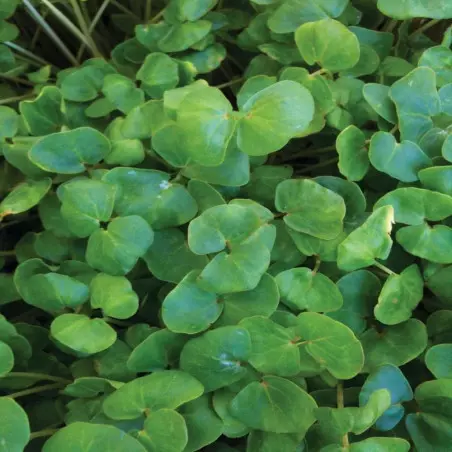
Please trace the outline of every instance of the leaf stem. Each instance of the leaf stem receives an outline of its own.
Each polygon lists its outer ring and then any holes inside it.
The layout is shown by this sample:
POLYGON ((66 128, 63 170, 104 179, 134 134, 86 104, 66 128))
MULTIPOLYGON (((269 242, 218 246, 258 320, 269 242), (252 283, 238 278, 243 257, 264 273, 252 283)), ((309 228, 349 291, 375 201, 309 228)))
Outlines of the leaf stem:
POLYGON ((327 70, 322 68, 323 69, 320 69, 310 74, 311 78, 312 77, 319 75, 322 75, 328 72, 327 70))
POLYGON ((43 437, 51 436, 60 430, 61 429, 54 428, 56 429, 46 429, 31 433, 30 436, 30 440, 43 437))
POLYGON ((153 24, 159 21, 159 19, 163 16, 165 9, 163 9, 153 17, 149 22, 151 24, 153 24))
POLYGON ((144 16, 144 21, 147 22, 151 19, 152 4, 152 0, 146 0, 144 16))
POLYGON ((141 21, 141 18, 133 13, 132 11, 125 7, 120 3, 115 0, 111 0, 111 4, 115 6, 116 8, 120 10, 124 13, 129 15, 140 21, 141 21))
POLYGON ((104 317, 103 320, 108 323, 111 324, 115 325, 120 327, 127 328, 133 325, 133 323, 129 322, 122 321, 117 319, 113 319, 109 317, 104 317))
POLYGON ((414 37, 419 34, 421 34, 423 33, 437 24, 442 20, 440 19, 435 19, 429 21, 420 27, 411 34, 410 34, 408 38, 410 39, 414 37))
POLYGON ((321 260, 319 256, 317 255, 315 256, 316 262, 315 260, 315 265, 312 271, 314 275, 315 274, 317 273, 319 269, 321 264, 321 260))
POLYGON ((64 385, 61 383, 53 383, 51 384, 43 385, 16 392, 9 395, 7 397, 15 399, 16 398, 23 397, 29 395, 38 393, 54 389, 58 389, 63 387, 64 385))
POLYGON ((34 65, 50 65, 50 63, 44 59, 23 48, 15 43, 7 41, 2 44, 4 44, 14 50, 29 58, 30 59, 35 61, 34 65))
POLYGON ((15 256, 16 253, 15 250, 9 250, 7 251, 0 251, 0 257, 4 257, 15 256))
POLYGON ((15 83, 33 87, 36 85, 30 81, 16 77, 7 75, 5 74, 0 74, 0 78, 7 81, 10 81, 15 83))
MULTIPOLYGON (((342 382, 338 382, 337 391, 337 406, 340 410, 344 408, 344 393, 343 386, 342 382)), ((343 447, 348 449, 349 447, 349 442, 348 435, 347 433, 343 436, 342 441, 342 443, 343 447)))
POLYGON ((334 158, 321 162, 317 164, 311 165, 309 167, 301 169, 302 170, 297 171, 297 175, 302 174, 304 174, 310 172, 311 170, 321 168, 337 162, 339 158, 335 157, 334 158))
POLYGON ((373 265, 384 272, 389 275, 396 275, 396 273, 387 267, 380 263, 376 261, 375 261, 373 265))
POLYGON ((382 31, 387 32, 393 32, 393 30, 397 27, 398 23, 398 21, 393 19, 387 22, 382 31))
POLYGON ((18 372, 11 372, 6 376, 10 377, 25 378, 33 378, 57 382, 61 384, 69 384, 73 382, 71 380, 60 377, 44 374, 40 373, 18 372))
POLYGON ((289 161, 294 160, 300 157, 310 156, 328 152, 335 151, 336 149, 336 145, 333 145, 325 147, 316 149, 305 149, 296 153, 289 155, 285 158, 282 159, 282 161, 289 161))
POLYGON ((227 87, 232 86, 239 83, 243 82, 245 79, 245 77, 241 77, 219 85, 216 85, 215 88, 221 89, 227 87))
POLYGON ((18 96, 12 97, 0 100, 0 105, 3 105, 12 103, 17 102, 23 100, 30 99, 36 96, 35 95, 34 93, 28 93, 20 96, 18 96))
MULTIPOLYGON (((33 5, 30 0, 22 0, 29 13, 36 21, 40 25, 47 35, 51 38, 64 54, 66 57, 74 66, 78 66, 79 64, 75 57, 68 48, 54 31, 36 9, 33 5)), ((46 4, 50 2, 46 0, 41 1, 46 4)), ((50 4, 52 8, 57 9, 51 4, 50 4)))

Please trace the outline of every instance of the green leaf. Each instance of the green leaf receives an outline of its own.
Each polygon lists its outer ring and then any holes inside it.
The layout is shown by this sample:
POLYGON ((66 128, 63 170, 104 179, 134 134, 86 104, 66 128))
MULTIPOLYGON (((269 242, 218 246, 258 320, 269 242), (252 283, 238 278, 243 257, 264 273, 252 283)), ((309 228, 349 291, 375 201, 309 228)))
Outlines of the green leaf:
POLYGON ((85 178, 75 178, 59 186, 57 190, 58 197, 61 202, 61 217, 65 221, 68 228, 73 235, 84 238, 88 236, 99 229, 100 223, 109 221, 112 214, 115 200, 116 188, 113 186, 98 180, 92 180, 85 178))
POLYGON ((365 440, 354 443, 351 444, 350 449, 351 452, 366 452, 371 450, 374 452, 385 452, 389 451, 394 452, 408 452, 411 447, 410 443, 404 439, 400 438, 374 437, 365 440))
POLYGON ((264 274, 256 288, 252 290, 243 292, 227 294, 220 298, 223 310, 219 318, 216 323, 217 326, 230 325, 238 324, 242 319, 256 315, 268 317, 276 310, 279 302, 279 295, 278 288, 274 279, 268 274, 264 274))
POLYGON ((297 231, 305 233, 318 238, 328 240, 333 239, 339 235, 343 229, 343 221, 345 214, 345 204, 343 198, 330 190, 311 180, 305 179, 294 179, 281 182, 277 187, 275 204, 278 211, 285 213, 284 220, 287 225, 297 231), (318 209, 320 205, 328 206, 328 211, 322 211, 318 209))
POLYGON ((362 180, 369 170, 369 160, 368 151, 366 145, 366 138, 363 132, 354 125, 350 125, 350 126, 341 131, 336 141, 336 145, 339 156, 339 161, 338 166, 339 170, 348 180, 355 181, 362 180))
POLYGON ((428 350, 425 356, 425 363, 427 367, 434 376, 438 379, 444 378, 448 379, 451 378, 452 372, 452 365, 451 354, 452 344, 439 344, 435 345, 428 350))
POLYGON ((171 26, 168 31, 158 42, 158 49, 165 53, 174 52, 180 52, 186 50, 193 45, 205 37, 210 31, 212 27, 212 23, 205 20, 197 20, 199 21, 180 23, 171 26))
POLYGON ((188 443, 183 452, 195 452, 216 441, 220 437, 223 432, 223 423, 211 406, 209 395, 202 395, 202 396, 188 403, 181 408, 181 412, 186 422, 188 433, 188 443))
POLYGON ((230 409, 233 416, 251 428, 268 432, 281 433, 295 433, 302 434, 306 432, 316 420, 314 413, 317 406, 313 398, 291 381, 276 376, 266 376, 259 382, 252 382, 236 395, 231 404, 230 409))
POLYGON ((160 229, 182 225, 186 223, 196 215, 197 209, 196 203, 185 187, 179 184, 169 182, 169 174, 155 170, 136 168, 113 168, 102 177, 103 181, 115 186, 117 190, 114 211, 121 216, 131 216, 138 215, 144 218, 153 228, 160 229))
POLYGON ((162 306, 162 319, 168 329, 176 333, 195 334, 205 330, 218 319, 222 311, 223 307, 222 303, 215 293, 206 291, 199 287, 197 283, 197 279, 200 273, 199 271, 192 271, 186 275, 182 281, 166 296, 162 306))
POLYGON ((172 14, 176 17, 178 21, 182 22, 187 21, 196 21, 202 17, 216 5, 217 0, 174 0, 170 2, 169 10, 170 9, 172 14))
POLYGON ((339 290, 331 279, 321 273, 315 272, 308 268, 294 268, 278 274, 276 278, 282 302, 294 310, 305 310, 315 312, 322 312, 335 311, 341 308, 343 303, 342 296, 339 290))
POLYGON ((4 273, 0 273, 0 305, 7 304, 14 301, 20 300, 20 296, 17 290, 13 279, 13 275, 4 273))
POLYGON ((290 139, 303 132, 309 125, 314 115, 314 101, 308 90, 296 82, 286 80, 274 84, 256 93, 245 102, 241 109, 242 116, 237 125, 237 144, 242 151, 250 155, 266 155, 281 149, 290 139))
POLYGON ((391 205, 394 210, 394 216, 395 222, 411 225, 422 225, 425 220, 437 222, 443 220, 452 215, 452 197, 432 191, 411 187, 406 188, 400 188, 390 192, 378 200, 373 209, 378 209, 379 207, 391 205))
POLYGON ((150 413, 147 417, 144 424, 144 428, 136 434, 137 439, 143 444, 148 452, 183 452, 188 442, 188 433, 186 424, 184 418, 176 411, 169 409, 161 409, 150 413))
POLYGON ((58 431, 49 439, 45 443, 42 450, 44 452, 56 452, 65 449, 82 450, 86 452, 94 452, 104 448, 112 451, 145 452, 146 448, 142 446, 139 442, 118 428, 112 425, 105 425, 83 422, 74 422, 58 431))
POLYGON ((110 150, 110 144, 106 137, 96 130, 88 127, 81 127, 74 130, 52 134, 46 136, 35 143, 29 151, 29 156, 31 161, 40 168, 46 171, 64 174, 75 174, 85 172, 85 164, 92 165, 97 164, 109 154, 110 150))
POLYGON ((295 451, 300 446, 300 442, 296 434, 282 434, 258 431, 259 430, 254 430, 249 433, 247 444, 247 452, 271 452, 275 450, 278 450, 282 452, 288 452, 295 451))
POLYGON ((432 128, 433 124, 431 117, 440 113, 441 109, 440 99, 437 92, 436 85, 436 77, 435 73, 432 69, 425 67, 415 69, 393 84, 390 90, 390 97, 396 106, 397 112, 399 119, 399 125, 402 141, 407 140, 417 142, 423 134, 432 128))
POLYGON ((378 0, 378 8, 384 14, 393 18, 401 20, 422 17, 437 19, 444 19, 452 17, 452 5, 449 4, 447 0, 437 0, 433 2, 425 3, 421 0, 405 0, 396 3, 389 0, 378 0))
POLYGON ((306 23, 300 26, 295 33, 295 40, 298 48, 304 60, 310 65, 318 64, 324 69, 329 71, 336 72, 342 71, 353 67, 358 63, 360 56, 360 48, 358 38, 340 22, 332 19, 323 19, 318 21, 306 23))
POLYGON ((138 89, 135 85, 129 78, 116 74, 106 75, 103 83, 102 92, 105 96, 107 100, 119 110, 127 115, 134 107, 144 103, 144 94, 142 90, 138 89))
POLYGON ((14 367, 14 354, 10 346, 4 342, 0 340, 0 376, 3 377, 7 375, 14 367))
POLYGON ((238 326, 226 326, 204 333, 202 336, 189 340, 182 350, 180 357, 180 368, 196 378, 202 383, 206 392, 213 391, 220 388, 228 386, 240 380, 245 377, 247 373, 247 369, 243 364, 247 361, 251 354, 251 339, 246 329, 238 326))
POLYGON ((348 3, 348 0, 337 0, 333 1, 325 0, 291 0, 282 3, 272 14, 268 22, 270 29, 276 33, 286 33, 295 31, 298 26, 304 23, 321 20, 329 17, 338 18, 344 11, 348 3))
POLYGON ((242 437, 248 433, 251 430, 245 425, 232 416, 229 410, 230 403, 236 394, 225 388, 226 389, 217 390, 213 395, 212 401, 214 410, 223 422, 223 435, 229 438, 237 438, 242 437))
POLYGON ((390 236, 394 215, 394 209, 390 206, 384 206, 375 210, 362 225, 353 231, 338 247, 338 267, 343 270, 352 271, 367 267, 374 264, 376 259, 387 260, 392 247, 392 241, 390 236))
POLYGON ((260 372, 273 374, 281 376, 294 376, 301 371, 299 346, 296 335, 291 331, 281 326, 269 319, 261 316, 244 318, 239 325, 247 330, 251 338, 251 343, 252 347, 251 354, 248 360, 252 366, 260 372))
POLYGON ((17 134, 19 127, 19 116, 12 108, 5 106, 1 106, 0 109, 1 126, 0 127, 0 140, 4 140, 6 138, 13 138, 17 134))
POLYGON ((369 104, 373 108, 377 114, 387 121, 393 124, 397 124, 397 114, 394 103, 392 101, 389 96, 390 90, 388 86, 380 84, 374 83, 369 83, 364 86, 363 91, 363 95, 365 99, 369 104))
POLYGON ((339 379, 348 379, 352 378, 360 372, 364 363, 364 353, 360 343, 353 333, 347 326, 324 315, 316 313, 301 313, 297 319, 298 327, 302 337, 306 342, 306 350, 313 358, 323 366, 335 377, 339 379))
POLYGON ((120 276, 111 276, 107 274, 101 273, 94 277, 90 285, 91 305, 94 309, 102 309, 104 316, 120 319, 126 319, 131 317, 137 312, 139 303, 137 294, 133 291, 132 286, 127 278, 120 276))
POLYGON ((28 418, 26 413, 18 403, 12 399, 7 397, 0 397, 0 417, 5 420, 0 425, 0 435, 2 439, 2 448, 6 451, 18 452, 24 450, 30 439, 30 427, 28 418))
POLYGON ((60 127, 64 124, 64 115, 62 109, 62 96, 60 90, 54 86, 47 86, 42 89, 37 98, 33 100, 20 102, 19 109, 26 127, 33 136, 40 136, 54 133, 59 131, 60 127))
POLYGON ((452 249, 450 249, 449 244, 452 239, 452 228, 442 225, 436 225, 432 227, 426 223, 414 226, 409 226, 402 228, 397 231, 396 238, 405 250, 414 255, 433 262, 445 264, 452 263, 452 249))
POLYGON ((365 362, 363 372, 369 372, 384 364, 392 364, 395 366, 400 366, 411 361, 420 355, 425 349, 427 345, 427 333, 425 325, 417 319, 410 319, 398 325, 383 327, 380 332, 375 329, 370 329, 363 333, 360 338, 365 354, 365 362))
POLYGON ((376 169, 389 175, 403 182, 414 182, 418 180, 418 172, 423 169, 433 164, 431 160, 416 143, 408 141, 403 141, 398 145, 394 136, 386 132, 378 132, 372 136, 370 144, 369 155, 370 161, 376 169))
POLYGON ((86 259, 89 265, 96 269, 108 274, 118 276, 127 274, 135 265, 140 257, 144 255, 152 243, 154 238, 153 231, 144 219, 136 215, 131 216, 115 218, 109 224, 107 229, 98 229, 90 236, 86 251, 86 259))
POLYGON ((183 233, 179 230, 175 228, 172 228, 154 232, 154 240, 143 258, 152 274, 160 280, 178 284, 189 272, 196 270, 202 270, 206 265, 208 261, 207 257, 194 254, 188 247, 183 233))
POLYGON ((235 127, 235 122, 232 116, 233 111, 230 103, 219 89, 211 87, 207 87, 187 94, 183 99, 177 112, 177 124, 180 130, 184 150, 193 162, 206 166, 216 166, 223 162, 228 144, 235 127))
POLYGON ((62 274, 52 273, 52 269, 39 259, 28 259, 19 265, 16 270, 14 276, 14 282, 19 293, 26 303, 40 308, 49 312, 57 312, 66 308, 75 308, 81 305, 87 301, 89 297, 89 289, 87 285, 69 276, 62 274))
POLYGON ((190 375, 184 372, 176 370, 165 370, 141 377, 125 384, 115 392, 107 397, 103 404, 103 409, 106 415, 112 419, 135 419, 139 417, 144 413, 165 408, 171 409, 175 409, 184 404, 201 396, 204 389, 200 382, 190 375))
POLYGON ((178 64, 172 58, 165 54, 157 52, 159 53, 152 53, 147 56, 143 64, 136 75, 137 80, 142 81, 142 87, 149 96, 155 98, 161 98, 166 90, 176 87, 179 82, 178 64))
POLYGON ((427 168, 420 171, 418 175, 421 182, 424 187, 430 190, 436 191, 447 195, 452 196, 452 166, 434 166, 436 167, 427 168))
MULTIPOLYGON (((222 44, 216 43, 198 52, 193 52, 180 57, 179 61, 187 63, 196 70, 196 73, 201 74, 209 73, 218 68, 226 57, 227 50, 222 44)), ((211 38, 213 35, 207 35, 205 39, 211 38)))
POLYGON ((84 355, 91 355, 107 349, 116 341, 117 334, 103 319, 91 319, 85 315, 77 314, 62 314, 53 320, 50 329, 51 334, 54 339, 74 352, 84 355))
POLYGON ((33 207, 37 205, 50 189, 52 182, 50 178, 45 178, 41 180, 27 180, 13 188, 11 192, 0 202, 0 219, 10 215, 18 214, 29 210, 33 207))
POLYGON ((374 313, 377 320, 387 325, 394 325, 408 320, 411 316, 412 312, 423 298, 423 287, 424 283, 420 271, 415 263, 405 269, 400 275, 394 274, 387 279, 378 298, 378 303, 374 309, 374 313))
POLYGON ((95 397, 101 394, 113 392, 117 387, 121 386, 122 383, 113 382, 103 378, 93 377, 80 377, 82 378, 77 378, 70 384, 66 386, 63 392, 66 396, 81 398, 88 398, 95 397))
POLYGON ((177 362, 179 359, 181 351, 188 339, 188 337, 184 335, 174 333, 165 329, 153 332, 135 347, 127 361, 127 367, 136 372, 149 372, 159 370, 163 370, 177 362))
POLYGON ((226 203, 222 195, 211 185, 206 182, 194 179, 189 181, 187 185, 188 192, 194 197, 198 206, 199 213, 201 213, 209 208, 217 205, 221 205, 226 203))
MULTIPOLYGON (((437 78, 437 85, 439 88, 452 82, 452 78, 450 74, 449 67, 452 61, 452 51, 448 48, 442 45, 432 47, 424 51, 419 60, 418 66, 424 66, 429 67, 435 71, 437 78)), ((452 8, 451 10, 451 16, 452 14, 452 8)))

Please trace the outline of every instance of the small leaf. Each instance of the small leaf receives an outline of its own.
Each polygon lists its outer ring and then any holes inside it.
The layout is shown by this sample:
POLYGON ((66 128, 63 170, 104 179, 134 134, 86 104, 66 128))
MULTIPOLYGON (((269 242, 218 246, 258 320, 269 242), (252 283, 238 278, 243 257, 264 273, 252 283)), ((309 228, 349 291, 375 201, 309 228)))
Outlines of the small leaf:
POLYGON ((112 419, 135 419, 141 416, 144 412, 157 410, 165 408, 171 409, 175 409, 184 404, 201 396, 203 392, 203 387, 200 382, 190 375, 184 372, 176 370, 165 370, 141 377, 125 384, 115 392, 107 397, 103 404, 103 409, 106 415, 112 419))
POLYGON ((309 91, 298 83, 286 80, 274 84, 256 93, 245 102, 241 109, 242 117, 237 124, 237 145, 244 152, 252 156, 265 155, 279 150, 292 138, 301 133, 309 126, 314 114, 314 101, 309 91))
POLYGON ((49 439, 45 443, 42 450, 44 452, 57 452, 66 449, 82 450, 85 452, 94 452, 104 448, 111 451, 118 450, 126 450, 129 452, 145 452, 146 450, 139 442, 118 428, 112 425, 93 424, 85 422, 74 422, 58 431, 49 439))
POLYGON ((27 211, 39 203, 49 190, 52 182, 50 178, 43 178, 45 179, 34 181, 36 180, 28 180, 15 187, 0 203, 0 219, 4 218, 5 216, 17 214, 27 211))
POLYGON ((180 23, 171 26, 168 31, 158 42, 159 50, 166 53, 173 52, 180 52, 187 49, 197 42, 204 38, 210 31, 212 27, 212 23, 205 20, 197 20, 199 21, 180 23))
POLYGON ((385 85, 374 83, 369 83, 364 86, 363 91, 363 95, 365 99, 369 104, 376 112, 378 114, 387 121, 393 124, 397 124, 397 114, 394 103, 392 101, 389 96, 390 88, 385 85))
POLYGON ((304 434, 315 421, 314 411, 317 407, 314 399, 294 383, 283 378, 272 376, 266 376, 259 382, 252 382, 241 391, 233 400, 230 407, 232 415, 250 428, 275 433, 293 433, 304 434))
POLYGON ((313 312, 322 312, 335 311, 341 308, 343 302, 341 293, 334 283, 326 276, 320 273, 314 272, 308 268, 296 268, 277 274, 276 279, 280 293, 281 301, 294 310, 305 310, 313 312))
POLYGON ((360 48, 358 39, 348 28, 338 21, 331 19, 324 19, 313 22, 305 23, 298 28, 295 33, 295 40, 298 48, 304 60, 310 65, 319 64, 323 69, 334 72, 337 72, 352 68, 358 63, 360 55, 360 48))
POLYGON ((305 233, 321 239, 330 240, 338 236, 343 231, 343 221, 345 214, 345 204, 343 198, 330 190, 313 181, 306 179, 294 179, 281 182, 277 187, 275 204, 278 211, 285 213, 284 220, 287 225, 297 231, 305 233), (320 211, 318 207, 322 205, 328 205, 328 212, 320 211))
POLYGON ((137 312, 139 303, 137 294, 133 291, 132 286, 127 278, 119 276, 112 276, 102 273, 100 273, 92 279, 90 287, 91 298, 90 302, 93 309, 102 309, 104 316, 112 317, 118 319, 126 319, 131 317, 137 312))
POLYGON ((116 74, 115 74, 105 76, 102 92, 108 101, 123 113, 127 114, 135 107, 143 103, 144 103, 144 93, 139 89, 135 85, 129 78, 116 74))
POLYGON ((62 314, 55 319, 52 323, 50 329, 52 337, 60 343, 75 352, 86 356, 100 352, 110 347, 115 341, 117 336, 115 331, 102 319, 91 319, 85 315, 77 314, 62 314))
POLYGON ((449 379, 452 375, 452 362, 451 358, 452 344, 439 344, 435 345, 428 350, 425 356, 425 363, 427 367, 434 376, 438 379, 445 378, 449 379))
POLYGON ((7 397, 0 397, 0 417, 5 420, 0 425, 0 436, 2 439, 2 448, 6 451, 23 451, 30 440, 30 427, 28 418, 26 413, 18 403, 12 399, 7 397))
POLYGON ((238 326, 226 326, 204 333, 202 336, 189 340, 182 350, 180 357, 180 368, 196 378, 202 383, 206 392, 213 391, 220 388, 228 386, 240 380, 245 377, 248 371, 244 364, 248 359, 251 353, 251 339, 246 329, 238 326))
POLYGON ((0 376, 3 377, 7 375, 14 367, 14 355, 12 350, 10 346, 4 342, 0 340, 0 376))
POLYGON ((88 127, 81 127, 74 130, 52 134, 46 136, 35 143, 29 151, 29 156, 31 161, 40 168, 46 171, 64 174, 75 174, 85 172, 85 164, 92 165, 97 164, 109 154, 110 150, 110 144, 106 137, 96 130, 88 127))
POLYGON ((127 274, 135 265, 140 257, 144 255, 152 243, 154 237, 153 231, 144 219, 136 215, 116 218, 110 222, 107 229, 98 229, 89 237, 86 253, 86 259, 89 265, 96 269, 108 274, 118 276, 127 274))
POLYGON ((297 329, 301 334, 302 338, 306 341, 306 350, 313 358, 323 366, 335 377, 339 379, 350 379, 357 375, 362 369, 364 362, 364 354, 362 346, 351 330, 346 326, 324 315, 315 313, 301 313, 296 320, 298 324, 297 329))
POLYGON ((166 296, 162 306, 162 319, 168 329, 176 333, 195 334, 205 330, 216 321, 222 312, 223 306, 215 293, 209 292, 204 290, 198 286, 197 281, 200 272, 192 271, 186 275, 182 281, 166 296))

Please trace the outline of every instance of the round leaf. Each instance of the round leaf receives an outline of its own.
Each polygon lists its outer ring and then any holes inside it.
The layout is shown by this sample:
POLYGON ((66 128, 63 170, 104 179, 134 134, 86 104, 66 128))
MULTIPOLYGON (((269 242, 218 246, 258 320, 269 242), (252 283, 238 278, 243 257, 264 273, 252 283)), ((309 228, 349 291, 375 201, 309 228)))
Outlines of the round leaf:
POLYGON ((19 452, 24 450, 30 439, 30 427, 28 418, 26 413, 19 404, 12 399, 5 397, 0 397, 0 418, 4 420, 0 424, 0 436, 2 439, 2 448, 6 451, 19 452))
POLYGON ((6 375, 13 369, 14 365, 14 355, 12 350, 10 346, 4 342, 0 340, 0 378, 6 375))

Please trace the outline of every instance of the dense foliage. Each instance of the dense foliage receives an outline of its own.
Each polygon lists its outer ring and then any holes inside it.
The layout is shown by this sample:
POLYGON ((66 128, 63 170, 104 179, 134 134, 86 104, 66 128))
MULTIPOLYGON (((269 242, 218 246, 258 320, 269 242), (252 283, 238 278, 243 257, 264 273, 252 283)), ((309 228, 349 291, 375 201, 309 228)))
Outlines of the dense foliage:
POLYGON ((452 449, 452 28, 451 0, 171 0, 167 3, 147 0, 0 0, 0 306, 0 451, 161 452, 313 452, 444 452, 452 449))

